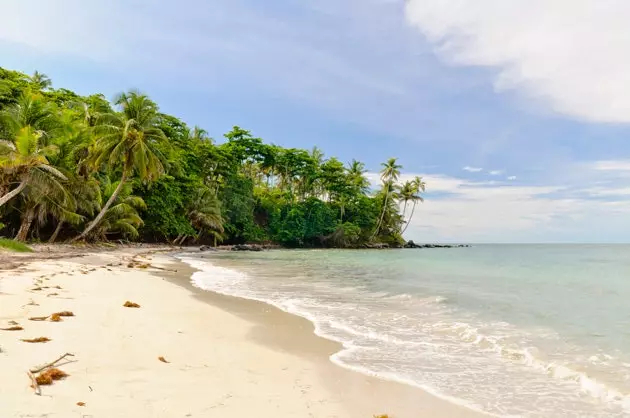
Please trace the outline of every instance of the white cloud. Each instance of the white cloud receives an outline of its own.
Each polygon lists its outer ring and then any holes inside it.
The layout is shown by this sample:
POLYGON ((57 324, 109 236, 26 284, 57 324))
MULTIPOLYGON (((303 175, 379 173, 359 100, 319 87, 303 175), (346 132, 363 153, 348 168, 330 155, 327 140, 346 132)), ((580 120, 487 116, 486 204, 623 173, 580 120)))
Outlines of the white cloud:
POLYGON ((510 176, 506 178, 508 179, 506 180, 513 181, 517 179, 517 177, 515 176, 510 176))
POLYGON ((462 168, 465 172, 466 171, 473 173, 477 173, 483 171, 483 168, 474 167, 468 166, 466 166, 462 168))
POLYGON ((487 0, 408 0, 406 10, 407 20, 419 28, 428 39, 436 44, 438 53, 452 64, 496 67, 498 71, 495 86, 497 90, 518 89, 529 97, 545 103, 554 111, 584 120, 599 122, 630 122, 630 96, 624 88, 630 84, 630 39, 627 32, 630 19, 630 3, 626 0, 511 0, 507 1, 487 0))
POLYGON ((595 170, 602 171, 612 171, 625 172, 630 171, 630 160, 604 160, 600 161, 596 161, 591 163, 591 167, 595 170))
POLYGON ((488 173, 493 176, 498 176, 504 173, 504 171, 502 170, 493 170, 488 173))

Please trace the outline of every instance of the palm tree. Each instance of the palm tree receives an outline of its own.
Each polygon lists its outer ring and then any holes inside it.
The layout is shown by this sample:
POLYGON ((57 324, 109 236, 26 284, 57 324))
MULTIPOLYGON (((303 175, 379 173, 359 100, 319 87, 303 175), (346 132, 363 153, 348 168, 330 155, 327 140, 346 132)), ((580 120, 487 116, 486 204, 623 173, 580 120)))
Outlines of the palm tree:
POLYGON ((158 126, 158 110, 156 104, 146 96, 133 91, 128 93, 123 93, 114 102, 121 107, 121 112, 100 115, 96 130, 97 139, 94 148, 94 163, 96 167, 107 166, 110 170, 121 169, 122 173, 118 185, 94 220, 90 223, 81 235, 74 240, 85 239, 99 224, 118 196, 125 184, 134 173, 143 181, 154 181, 165 172, 162 161, 164 157, 157 146, 167 141, 164 133, 158 126))
POLYGON ((408 203, 412 199, 414 192, 414 183, 411 181, 406 181, 400 188, 399 193, 399 197, 404 203, 403 211, 402 216, 404 218, 406 211, 408 203))
POLYGON ((368 179, 365 176, 366 171, 364 163, 358 161, 353 159, 350 163, 348 169, 348 175, 350 179, 351 184, 356 188, 358 193, 365 193, 368 191, 370 183, 368 179))
MULTIPOLYGON (((224 231, 224 220, 221 213, 220 202, 217 197, 210 189, 203 188, 197 190, 194 198, 191 202, 187 210, 187 215, 192 225, 197 231, 197 238, 198 240, 205 231, 214 237, 214 243, 216 247, 217 240, 222 240, 224 231)), ((175 244, 182 244, 188 236, 184 235, 179 237, 175 240, 175 244)))
POLYGON ((121 181, 112 183, 108 177, 103 182, 104 187, 103 196, 108 198, 108 202, 112 200, 112 197, 116 194, 113 204, 107 209, 97 227, 94 228, 94 235, 106 241, 108 234, 120 234, 126 237, 135 238, 139 236, 138 229, 143 223, 143 222, 137 211, 146 209, 146 204, 142 198, 132 195, 132 185, 129 183, 122 184, 121 181))
POLYGON ((72 198, 71 204, 64 207, 52 208, 48 213, 54 217, 58 222, 55 230, 49 240, 50 244, 55 242, 64 225, 68 224, 77 225, 83 221, 87 215, 91 217, 100 210, 102 202, 101 190, 97 181, 92 178, 86 180, 78 176, 68 176, 69 179, 67 188, 72 198))
POLYGON ((51 145, 43 147, 41 145, 42 134, 28 126, 19 130, 13 141, 0 140, 0 169, 4 177, 10 179, 16 179, 19 183, 16 188, 0 196, 0 207, 25 190, 29 186, 40 189, 54 188, 58 190, 65 190, 58 180, 66 180, 64 174, 50 164, 47 158, 57 153, 57 148, 51 145))
POLYGON ((397 181, 400 175, 401 165, 397 164, 397 158, 391 158, 386 162, 382 164, 383 168, 381 171, 381 179, 383 183, 383 188, 384 200, 382 212, 372 237, 375 237, 378 233, 388 208, 389 199, 391 198, 395 190, 395 181, 397 181))
POLYGON ((33 75, 30 77, 31 81, 32 84, 40 90, 44 90, 49 88, 52 86, 52 82, 49 77, 45 74, 35 71, 33 75))
POLYGON ((425 183, 420 176, 416 176, 412 182, 412 187, 411 191, 412 193, 408 196, 408 200, 412 200, 413 204, 412 210, 409 218, 404 228, 400 234, 404 233, 410 224, 414 214, 416 206, 418 202, 423 202, 424 200, 420 193, 425 191, 426 187, 425 183))

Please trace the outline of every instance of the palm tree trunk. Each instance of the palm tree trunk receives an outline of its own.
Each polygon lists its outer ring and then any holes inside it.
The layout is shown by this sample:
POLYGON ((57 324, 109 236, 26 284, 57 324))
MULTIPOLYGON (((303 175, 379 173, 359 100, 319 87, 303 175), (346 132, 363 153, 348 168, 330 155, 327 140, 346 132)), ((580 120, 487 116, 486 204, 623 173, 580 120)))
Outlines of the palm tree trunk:
POLYGON ((389 186, 386 194, 382 212, 379 221, 373 234, 372 237, 373 238, 377 235, 382 224, 387 207, 388 200, 389 196, 389 186))
POLYGON ((117 198, 123 187, 127 178, 127 167, 123 171, 119 184, 116 188, 114 192, 108 200, 97 216, 78 237, 74 238, 72 242, 85 239, 92 232, 95 227, 99 225, 106 213, 117 198))
POLYGON ((19 230, 17 234, 15 239, 18 241, 26 241, 28 237, 28 232, 29 232, 35 217, 35 207, 30 207, 27 211, 23 219, 19 230))
POLYGON ((54 243, 56 240, 64 224, 64 220, 60 220, 53 234, 50 238, 48 242, 50 243, 54 243))
POLYGON ((0 198, 0 207, 2 206, 23 191, 27 185, 27 181, 26 180, 22 180, 22 181, 17 188, 6 194, 1 197, 0 198))
POLYGON ((406 231, 409 225, 410 224, 414 214, 416 205, 417 203, 415 200, 414 202, 410 216, 410 217, 401 233, 401 236, 406 231))

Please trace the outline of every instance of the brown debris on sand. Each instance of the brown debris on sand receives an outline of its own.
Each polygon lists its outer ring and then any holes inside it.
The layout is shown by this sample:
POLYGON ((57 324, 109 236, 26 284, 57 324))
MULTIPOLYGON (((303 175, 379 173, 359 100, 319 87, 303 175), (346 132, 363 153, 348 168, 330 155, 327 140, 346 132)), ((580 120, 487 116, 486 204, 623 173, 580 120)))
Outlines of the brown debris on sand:
POLYGON ((0 328, 0 330, 5 331, 22 331, 24 328, 20 326, 11 326, 13 327, 4 328, 0 328))
POLYGON ((52 340, 46 337, 38 337, 40 338, 28 339, 21 339, 21 341, 29 343, 45 343, 50 341, 52 340))
POLYGON ((41 317, 33 317, 27 318, 31 321, 44 321, 48 319, 50 317, 48 316, 45 316, 41 317))
POLYGON ((161 357, 158 357, 158 360, 164 363, 170 363, 170 362, 166 360, 163 356, 159 356, 161 357))
POLYGON ((41 373, 37 376, 35 378, 36 383, 41 386, 46 385, 52 385, 54 381, 60 380, 65 378, 69 376, 68 374, 56 368, 51 368, 41 373))
POLYGON ((140 305, 136 303, 130 301, 126 301, 123 306, 129 308, 140 308, 140 305))
POLYGON ((59 313, 55 313, 50 316, 50 321, 55 322, 61 322, 62 320, 61 315, 57 314, 59 313))
POLYGON ((84 402, 77 402, 77 406, 82 406, 80 407, 86 406, 86 403, 84 402))
POLYGON ((73 312, 69 311, 64 311, 53 314, 54 315, 59 315, 61 317, 73 317, 75 316, 73 312))

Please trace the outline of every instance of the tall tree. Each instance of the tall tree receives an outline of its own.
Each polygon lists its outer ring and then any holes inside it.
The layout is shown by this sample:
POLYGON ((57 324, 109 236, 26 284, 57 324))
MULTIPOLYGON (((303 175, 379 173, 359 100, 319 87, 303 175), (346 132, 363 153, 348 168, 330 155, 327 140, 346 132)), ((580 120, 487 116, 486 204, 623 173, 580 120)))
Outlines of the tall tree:
POLYGON ((413 202, 412 210, 409 218, 406 222, 405 226, 401 233, 405 232, 409 226, 413 218, 416 206, 418 202, 423 202, 424 198, 422 197, 421 193, 425 192, 426 187, 425 183, 420 176, 416 176, 411 183, 411 188, 410 193, 407 197, 407 199, 413 202))
POLYGON ((93 152, 95 167, 106 166, 110 171, 121 170, 121 176, 117 186, 97 216, 77 239, 86 239, 99 224, 116 199, 126 183, 134 173, 143 181, 148 182, 155 180, 164 173, 164 167, 162 161, 164 157, 157 146, 166 141, 166 137, 162 130, 157 127, 159 122, 157 105, 146 96, 134 91, 120 95, 114 102, 120 107, 120 112, 102 114, 96 127, 97 138, 93 152))
POLYGON ((376 228, 373 234, 373 237, 377 235, 382 225, 390 200, 393 196, 395 181, 397 181, 400 175, 401 165, 397 164, 397 158, 391 158, 386 162, 381 164, 383 168, 380 173, 383 186, 383 192, 384 200, 380 218, 376 228))

